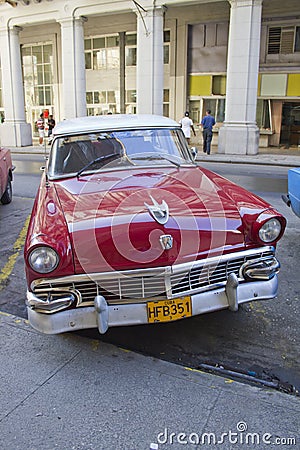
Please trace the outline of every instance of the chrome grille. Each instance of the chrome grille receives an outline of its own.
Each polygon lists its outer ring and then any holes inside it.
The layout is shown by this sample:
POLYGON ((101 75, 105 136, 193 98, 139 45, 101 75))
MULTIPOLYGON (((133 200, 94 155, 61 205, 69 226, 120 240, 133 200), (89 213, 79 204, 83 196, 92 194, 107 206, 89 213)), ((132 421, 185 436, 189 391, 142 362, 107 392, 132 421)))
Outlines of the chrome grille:
POLYGON ((214 286, 226 282, 229 273, 235 273, 238 278, 240 269, 244 262, 253 259, 257 259, 256 255, 252 257, 244 257, 215 264, 206 264, 192 269, 184 276, 181 274, 176 274, 175 276, 171 276, 172 288, 173 294, 181 294, 182 290, 187 292, 197 290, 204 287, 214 286))
POLYGON ((241 282, 240 268, 246 261, 258 259, 275 254, 272 246, 264 249, 241 252, 220 257, 203 260, 188 264, 177 265, 170 267, 161 267, 157 269, 136 270, 120 272, 76 275, 62 278, 37 280, 33 283, 32 290, 39 298, 46 299, 49 292, 55 291, 56 297, 60 291, 70 291, 77 296, 77 306, 83 306, 92 305, 96 295, 103 295, 110 304, 116 304, 132 302, 142 302, 146 299, 172 298, 205 290, 212 289, 225 284, 229 273, 235 273, 241 282))

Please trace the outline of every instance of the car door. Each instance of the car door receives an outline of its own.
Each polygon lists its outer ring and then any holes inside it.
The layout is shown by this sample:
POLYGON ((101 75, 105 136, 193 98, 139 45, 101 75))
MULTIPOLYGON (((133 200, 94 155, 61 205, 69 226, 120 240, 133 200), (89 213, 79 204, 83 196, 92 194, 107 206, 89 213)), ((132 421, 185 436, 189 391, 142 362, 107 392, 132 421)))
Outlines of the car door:
POLYGON ((8 165, 6 160, 7 154, 7 150, 0 148, 0 199, 5 190, 7 185, 8 169, 8 165))

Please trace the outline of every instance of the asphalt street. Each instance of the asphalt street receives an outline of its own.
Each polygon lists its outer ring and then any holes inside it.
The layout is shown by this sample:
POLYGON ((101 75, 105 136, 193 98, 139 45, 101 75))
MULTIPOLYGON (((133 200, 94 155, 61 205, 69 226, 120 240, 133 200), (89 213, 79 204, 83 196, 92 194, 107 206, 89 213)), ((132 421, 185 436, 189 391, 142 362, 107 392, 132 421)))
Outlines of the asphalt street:
MULTIPOLYGON (((169 324, 112 329, 101 337, 96 330, 81 332, 84 336, 110 343, 151 356, 194 368, 214 368, 222 372, 235 372, 244 376, 250 374, 267 383, 272 383, 288 393, 300 389, 299 329, 298 325, 299 309, 299 268, 295 263, 299 254, 299 220, 281 200, 281 193, 286 192, 286 176, 288 167, 259 166, 216 163, 206 161, 202 164, 231 179, 265 198, 288 218, 288 226, 285 235, 278 247, 278 254, 282 267, 279 277, 280 281, 278 299, 269 301, 252 303, 242 306, 236 314, 227 311, 223 311, 169 324)), ((40 167, 44 162, 43 155, 15 155, 15 162, 14 199, 11 205, 0 208, 0 234, 1 244, 0 265, 1 269, 0 282, 0 310, 25 318, 26 314, 24 299, 26 290, 22 254, 22 242, 26 228, 26 221, 29 216, 40 177, 40 167)))

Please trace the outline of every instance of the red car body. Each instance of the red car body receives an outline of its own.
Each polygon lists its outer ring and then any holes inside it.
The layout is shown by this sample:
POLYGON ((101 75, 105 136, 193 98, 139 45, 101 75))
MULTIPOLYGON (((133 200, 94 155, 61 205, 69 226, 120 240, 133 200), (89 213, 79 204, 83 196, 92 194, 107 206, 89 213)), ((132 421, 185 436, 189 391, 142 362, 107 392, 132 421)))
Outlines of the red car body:
POLYGON ((7 149, 0 147, 0 202, 3 204, 7 204, 11 202, 12 198, 12 186, 13 172, 14 166, 13 168, 12 161, 10 151, 7 149))
MULTIPOLYGON (((63 123, 55 129, 48 170, 43 175, 33 209, 25 246, 26 273, 28 282, 27 303, 29 320, 34 327, 46 333, 54 333, 96 326, 102 334, 109 326, 128 325, 175 320, 223 308, 237 310, 239 304, 256 299, 272 298, 276 295, 279 264, 274 255, 276 244, 284 232, 285 220, 272 206, 260 198, 220 176, 195 164, 178 125, 171 120, 154 116, 137 116, 133 119, 122 115, 99 118, 85 118, 63 123), (123 147, 117 163, 110 163, 100 168, 89 166, 81 172, 73 168, 71 174, 66 170, 66 160, 75 161, 75 150, 61 158, 71 140, 79 143, 79 136, 89 136, 95 144, 110 140, 123 147), (174 140, 182 153, 180 157, 161 148, 159 154, 149 153, 147 145, 154 142, 156 151, 161 137, 166 148, 174 140), (135 139, 144 134, 145 154, 140 143, 137 153, 130 150, 128 138, 131 132, 135 139), (60 158, 64 168, 57 169, 60 158), (41 264, 43 273, 37 271, 41 264)), ((86 139, 84 151, 91 142, 86 139)))

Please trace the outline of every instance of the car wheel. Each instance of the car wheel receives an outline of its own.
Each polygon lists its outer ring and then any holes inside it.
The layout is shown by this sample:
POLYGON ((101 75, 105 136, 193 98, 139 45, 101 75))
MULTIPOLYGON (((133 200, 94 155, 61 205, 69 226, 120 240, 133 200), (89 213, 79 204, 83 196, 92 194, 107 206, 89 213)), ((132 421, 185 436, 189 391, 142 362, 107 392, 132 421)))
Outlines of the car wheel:
POLYGON ((3 194, 1 198, 1 203, 4 204, 9 204, 12 200, 12 183, 10 178, 9 177, 8 182, 6 188, 6 189, 3 194))

